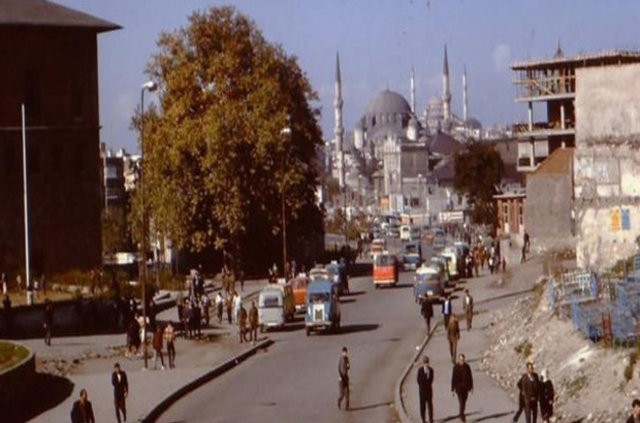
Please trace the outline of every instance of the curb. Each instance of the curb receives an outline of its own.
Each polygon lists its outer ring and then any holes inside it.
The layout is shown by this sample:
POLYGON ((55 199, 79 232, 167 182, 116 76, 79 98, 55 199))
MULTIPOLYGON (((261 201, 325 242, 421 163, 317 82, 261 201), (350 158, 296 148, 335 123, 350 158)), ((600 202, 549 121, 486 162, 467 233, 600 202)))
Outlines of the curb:
POLYGON ((199 377, 183 386, 171 394, 151 409, 147 415, 137 420, 141 423, 153 423, 172 405, 180 399, 197 388, 217 377, 230 370, 254 354, 260 349, 267 348, 275 342, 269 338, 267 338, 243 353, 231 358, 199 377))
MULTIPOLYGON (((429 334, 426 336, 417 352, 402 373, 396 384, 395 393, 395 407, 401 423, 412 423, 412 421, 408 415, 405 408, 404 402, 402 398, 402 387, 408 375, 418 360, 424 349, 435 332, 437 328, 441 323, 439 320, 434 326, 429 334)), ((505 298, 531 293, 533 289, 520 290, 510 293, 497 296, 478 301, 476 304, 482 304, 505 298)))
POLYGON ((431 331, 427 334, 420 347, 410 362, 404 370, 396 383, 395 394, 395 407, 401 423, 412 423, 412 421, 407 414, 402 396, 402 387, 408 375, 411 371, 418 360, 424 349, 440 324, 440 320, 434 324, 434 325, 431 331))

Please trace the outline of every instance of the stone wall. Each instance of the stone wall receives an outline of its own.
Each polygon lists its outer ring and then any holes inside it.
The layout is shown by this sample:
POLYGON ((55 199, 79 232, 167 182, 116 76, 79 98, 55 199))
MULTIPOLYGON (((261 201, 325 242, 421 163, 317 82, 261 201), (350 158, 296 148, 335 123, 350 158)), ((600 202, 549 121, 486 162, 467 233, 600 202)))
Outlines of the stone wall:
POLYGON ((576 70, 576 148, 574 158, 575 215, 577 231, 577 265, 584 268, 601 268, 610 266, 619 260, 637 252, 636 239, 640 233, 640 120, 640 64, 580 69, 576 70))

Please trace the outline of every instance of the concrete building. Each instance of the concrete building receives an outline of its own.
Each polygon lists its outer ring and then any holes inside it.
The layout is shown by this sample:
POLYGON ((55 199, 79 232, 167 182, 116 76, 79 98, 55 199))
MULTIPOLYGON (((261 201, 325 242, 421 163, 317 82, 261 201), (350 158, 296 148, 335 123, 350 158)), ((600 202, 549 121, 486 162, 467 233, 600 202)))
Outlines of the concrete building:
POLYGON ((100 215, 102 204, 99 141, 97 34, 119 28, 116 24, 43 0, 0 0, 0 55, 5 59, 0 71, 0 156, 3 160, 0 181, 0 268, 11 275, 25 267, 21 117, 21 104, 25 105, 31 270, 36 274, 50 274, 73 269, 85 270, 101 265, 101 234, 100 215))
POLYGON ((575 110, 576 88, 576 74, 578 69, 597 68, 617 64, 640 62, 640 53, 636 52, 619 51, 571 56, 565 56, 559 45, 556 52, 552 58, 514 63, 511 68, 515 73, 516 102, 527 104, 527 120, 523 123, 514 124, 512 128, 513 133, 518 139, 518 170, 522 172, 532 172, 554 151, 562 146, 571 147, 575 145, 577 118, 575 110))
POLYGON ((640 63, 627 64, 631 61, 640 62, 640 52, 613 52, 599 55, 614 63, 607 66, 577 69, 575 106, 576 112, 576 145, 574 163, 575 209, 578 266, 586 268, 604 268, 637 252, 640 229, 640 116, 640 63))

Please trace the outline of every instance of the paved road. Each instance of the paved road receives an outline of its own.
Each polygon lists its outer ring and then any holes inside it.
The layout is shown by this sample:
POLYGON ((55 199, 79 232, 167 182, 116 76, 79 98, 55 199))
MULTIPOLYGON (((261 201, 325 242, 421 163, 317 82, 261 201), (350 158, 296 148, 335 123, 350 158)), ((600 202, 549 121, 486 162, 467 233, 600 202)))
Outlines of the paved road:
POLYGON ((403 273, 398 288, 374 290, 370 276, 351 280, 352 295, 342 298, 342 331, 338 334, 314 334, 309 337, 305 336, 302 319, 283 331, 270 334, 276 342, 267 353, 258 356, 189 395, 169 409, 158 421, 166 423, 185 422, 238 422, 329 421, 361 421, 394 422, 398 419, 393 405, 395 382, 425 335, 424 329, 412 299, 411 280, 413 274, 403 273), (337 367, 340 350, 343 345, 349 348, 351 360, 351 412, 339 411, 336 404, 338 386, 337 367))

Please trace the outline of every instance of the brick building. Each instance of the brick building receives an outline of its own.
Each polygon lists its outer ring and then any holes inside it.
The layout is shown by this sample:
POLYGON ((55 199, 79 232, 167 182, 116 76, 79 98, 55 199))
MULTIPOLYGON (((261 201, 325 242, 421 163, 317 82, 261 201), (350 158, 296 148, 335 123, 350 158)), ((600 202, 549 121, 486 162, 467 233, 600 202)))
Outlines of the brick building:
POLYGON ((113 23, 43 0, 0 0, 0 55, 5 59, 0 71, 0 148, 0 269, 11 274, 24 270, 24 243, 21 105, 25 104, 31 267, 33 272, 51 274, 73 269, 87 269, 101 264, 101 163, 99 155, 98 73, 97 68, 97 34, 120 28, 113 23))

